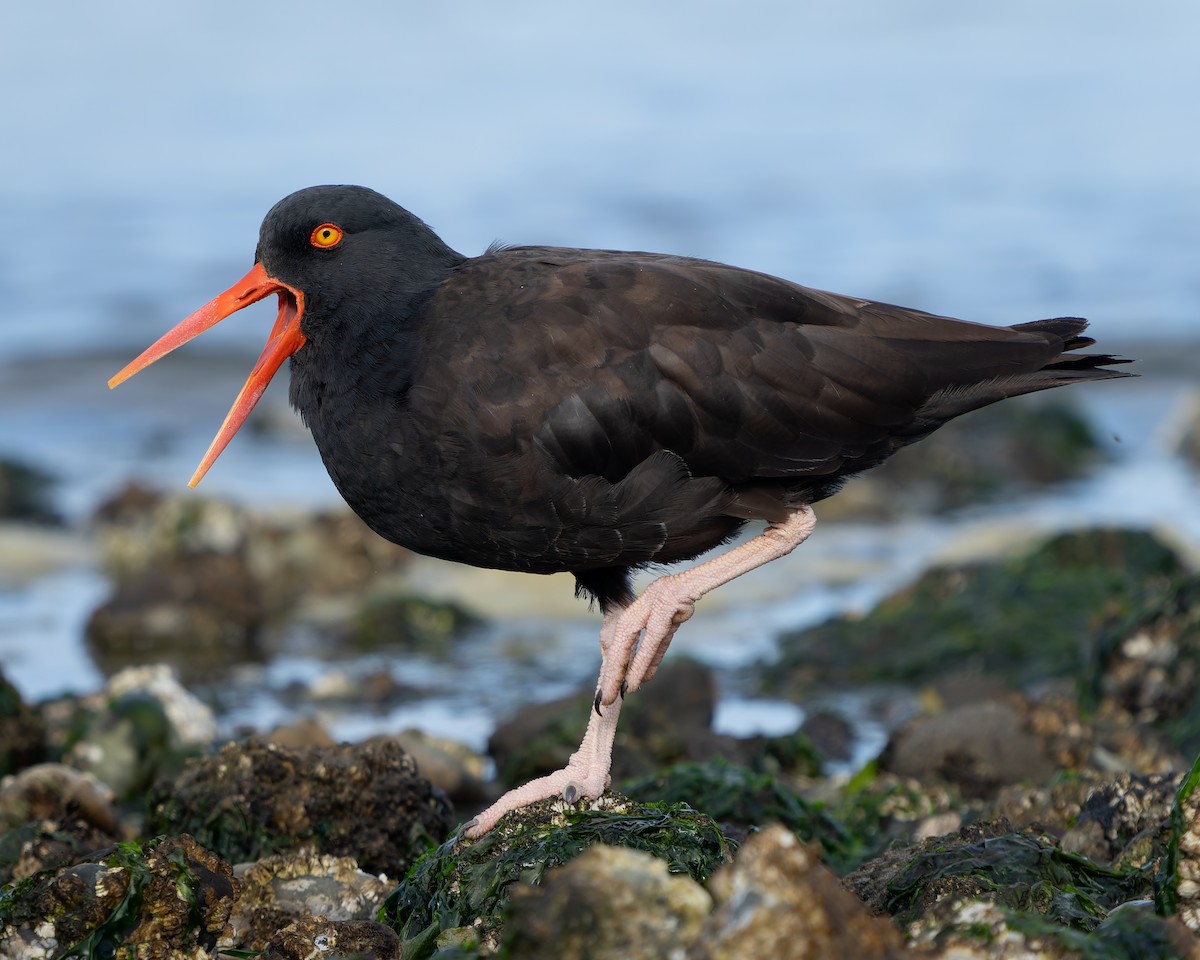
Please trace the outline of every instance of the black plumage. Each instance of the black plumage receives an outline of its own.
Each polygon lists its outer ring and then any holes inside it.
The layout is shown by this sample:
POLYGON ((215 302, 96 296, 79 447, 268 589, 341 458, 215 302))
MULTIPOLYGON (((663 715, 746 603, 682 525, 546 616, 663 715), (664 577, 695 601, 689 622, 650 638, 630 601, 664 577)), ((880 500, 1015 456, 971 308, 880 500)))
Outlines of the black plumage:
POLYGON ((778 520, 793 506, 826 498, 847 480, 954 417, 1002 398, 1117 373, 1102 368, 1114 357, 1068 353, 1090 345, 1083 319, 1064 318, 996 328, 806 288, 771 276, 699 260, 654 254, 530 247, 501 248, 469 260, 447 248, 425 224, 364 188, 313 188, 288 197, 269 214, 258 253, 269 274, 305 289, 304 346, 293 355, 291 398, 311 430, 340 493, 376 532, 421 553, 476 565, 536 573, 570 571, 602 604, 628 599, 627 572, 647 564, 685 561, 730 538, 746 520, 778 520), (312 223, 337 221, 351 234, 333 258, 308 246, 312 223))
POLYGON ((993 327, 807 288, 772 276, 696 259, 647 253, 504 246, 470 259, 454 252, 411 213, 366 187, 328 186, 302 190, 277 203, 263 222, 254 271, 186 332, 170 333, 119 376, 134 372, 230 312, 273 291, 280 295, 277 329, 292 337, 257 376, 264 383, 287 352, 292 357, 291 393, 342 496, 378 534, 421 553, 480 566, 542 574, 565 571, 613 617, 631 605, 630 572, 642 567, 688 560, 731 538, 750 520, 777 527, 861 472, 962 414, 1001 399, 1080 381, 1124 376, 1109 367, 1125 360, 1091 352, 1084 319, 1062 318, 993 327), (337 230, 317 240, 320 224, 337 230))

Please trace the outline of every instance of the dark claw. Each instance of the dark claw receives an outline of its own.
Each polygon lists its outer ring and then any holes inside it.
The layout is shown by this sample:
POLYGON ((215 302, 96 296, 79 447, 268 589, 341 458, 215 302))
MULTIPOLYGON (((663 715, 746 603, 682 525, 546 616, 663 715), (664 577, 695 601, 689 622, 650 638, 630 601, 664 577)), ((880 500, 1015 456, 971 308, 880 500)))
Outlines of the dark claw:
POLYGON ((601 704, 602 694, 600 690, 597 690, 594 700, 594 709, 597 715, 601 715, 601 704))
POLYGON ((478 818, 473 818, 473 819, 461 825, 454 837, 455 842, 460 841, 465 838, 466 833, 478 823, 478 818))
POLYGON ((620 695, 623 699, 627 692, 627 682, 623 681, 620 688, 620 695))
POLYGON ((579 791, 575 784, 568 784, 563 791, 564 800, 569 804, 574 804, 579 797, 579 791))

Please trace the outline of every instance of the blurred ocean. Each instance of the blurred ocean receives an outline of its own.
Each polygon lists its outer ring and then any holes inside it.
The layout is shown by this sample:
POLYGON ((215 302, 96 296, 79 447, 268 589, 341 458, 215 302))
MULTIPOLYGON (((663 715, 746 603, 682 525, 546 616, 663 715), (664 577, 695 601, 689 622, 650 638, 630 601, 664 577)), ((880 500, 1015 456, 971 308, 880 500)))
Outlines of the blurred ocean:
MULTIPOLYGON (((58 475, 61 507, 77 519, 131 477, 182 489, 267 335, 274 307, 251 308, 111 394, 104 383, 126 360, 249 268, 262 215, 282 195, 314 182, 363 182, 405 204, 465 254, 497 241, 659 250, 716 259, 831 289, 997 324, 1061 315, 1087 316, 1106 349, 1179 353, 1176 342, 1200 342, 1200 5, 1191 0, 1013 0, 1001 5, 929 0, 804 3, 797 0, 482 4, 230 2, 185 6, 130 0, 108 4, 21 4, 6 11, 0 35, 3 134, 0 179, 0 454, 26 459, 58 475)), ((1155 432, 1177 407, 1175 393, 1143 380, 1123 394, 1106 384, 1094 391, 1102 422, 1152 452, 1072 497, 1092 515, 1167 518, 1188 537, 1197 529, 1194 481, 1154 458, 1155 432)), ((94 578, 71 571, 0 592, 0 656, 31 693, 51 687, 37 644, 77 643, 79 613, 104 592, 94 578)), ((336 497, 305 435, 238 436, 202 488, 261 502, 331 503, 336 497)), ((268 408, 285 405, 283 376, 268 395, 268 408)), ((870 546, 899 560, 903 548, 870 546)))

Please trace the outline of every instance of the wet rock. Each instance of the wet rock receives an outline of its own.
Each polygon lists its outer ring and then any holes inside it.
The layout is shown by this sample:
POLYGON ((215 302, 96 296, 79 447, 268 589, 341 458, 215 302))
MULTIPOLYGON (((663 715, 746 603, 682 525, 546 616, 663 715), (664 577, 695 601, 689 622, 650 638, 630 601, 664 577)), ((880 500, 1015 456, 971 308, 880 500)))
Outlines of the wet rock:
MULTIPOLYGON (((856 733, 853 725, 846 717, 828 710, 817 710, 806 715, 800 730, 811 744, 817 757, 827 760, 849 761, 853 754, 856 733)), ((819 772, 819 766, 811 772, 819 772)))
MULTIPOLYGON (((1083 808, 1091 794, 1108 783, 1113 775, 1093 770, 1071 770, 1055 776, 1045 785, 1016 784, 1001 788, 996 797, 982 808, 980 819, 987 820, 1005 819, 1019 829, 1035 827, 1049 835, 1061 838, 1076 823, 1083 808)), ((1086 850, 1074 848, 1073 852, 1089 855, 1086 850)))
POLYGON ((790 831, 775 825, 750 838, 732 863, 718 871, 708 884, 717 906, 687 956, 691 960, 739 960, 746 957, 811 958, 820 957, 853 957, 857 960, 900 957, 902 944, 898 930, 885 918, 872 917, 859 900, 841 888, 836 877, 821 864, 814 848, 800 843, 790 831))
POLYGON ((67 866, 76 863, 95 850, 106 848, 117 842, 120 837, 102 829, 80 817, 56 819, 42 819, 25 823, 7 830, 0 831, 0 885, 17 882, 45 870, 67 866))
POLYGON ((540 883, 547 869, 569 862, 596 843, 644 851, 667 862, 672 873, 685 873, 702 883, 725 858, 729 847, 712 820, 685 807, 638 804, 610 792, 595 800, 569 805, 561 800, 544 800, 505 816, 494 830, 474 841, 452 839, 421 859, 389 898, 384 911, 387 921, 400 934, 406 958, 430 957, 438 943, 476 943, 484 951, 496 948, 513 883, 540 883))
POLYGON ((365 871, 402 877, 414 859, 430 845, 446 837, 454 821, 444 796, 418 774, 414 761, 396 743, 381 739, 361 744, 293 750, 257 741, 227 744, 215 756, 189 761, 183 773, 172 781, 158 784, 150 794, 147 833, 189 833, 230 861, 241 862, 303 846, 326 854, 355 857, 365 871))
POLYGON ((158 777, 177 775, 186 759, 207 748, 217 734, 213 711, 180 685, 169 666, 158 664, 127 668, 112 677, 103 693, 86 699, 73 724, 75 740, 63 760, 76 768, 91 772, 126 800, 140 797, 158 777))
POLYGON ((1004 679, 1010 687, 1080 673, 1092 656, 1092 641, 1106 623, 1117 622, 1141 608, 1144 598, 1189 575, 1181 559, 1152 535, 1144 531, 1090 530, 1057 535, 1027 554, 997 561, 931 569, 908 587, 885 599, 864 617, 840 617, 809 629, 780 636, 780 661, 760 671, 764 689, 801 699, 816 685, 852 686, 879 681, 933 684, 946 675, 967 669, 1004 679))
POLYGON ((340 646, 363 652, 385 649, 401 649, 434 652, 442 651, 452 639, 483 622, 479 618, 456 604, 403 593, 377 595, 369 598, 359 609, 350 623, 338 632, 340 646))
POLYGON ((264 858, 252 864, 241 865, 234 870, 241 883, 241 894, 230 916, 232 942, 244 950, 263 950, 270 943, 280 944, 279 936, 290 923, 316 917, 335 922, 372 919, 395 884, 361 871, 353 858, 318 855, 304 851, 264 858))
POLYGON ((274 936, 260 955, 261 960, 312 960, 319 957, 323 960, 397 960, 401 957, 399 937, 390 928, 371 920, 330 920, 306 916, 290 924, 274 936))
POLYGON ((1068 402, 1036 399, 1000 404, 975 412, 971 417, 949 423, 921 442, 920 447, 901 450, 878 468, 852 481, 830 504, 829 519, 894 516, 915 513, 943 513, 978 502, 1010 496, 1084 476, 1103 456, 1087 418, 1068 402))
POLYGON ((934 908, 925 923, 910 925, 908 943, 918 948, 926 948, 917 955, 950 960, 1084 960, 1079 952, 1059 945, 1038 933, 1027 934, 1011 925, 1011 912, 988 898, 974 899, 948 899, 934 908))
POLYGON ((1124 774, 1090 792, 1083 804, 1074 824, 1061 839, 1062 850, 1078 853, 1101 865, 1140 868, 1161 856, 1166 847, 1170 813, 1183 774, 1157 774, 1142 776, 1124 774))
MULTIPOLYGON (((918 716, 896 729, 878 761, 879 768, 927 784, 946 783, 968 799, 996 802, 1004 790, 1019 786, 1030 791, 1051 784, 1062 770, 1086 779, 1090 788, 1111 780, 1118 770, 1146 774, 1178 769, 1183 760, 1150 729, 1102 715, 1094 717, 1094 725, 1083 721, 1074 697, 1050 690, 1038 699, 1008 693, 999 699, 961 705, 929 715, 918 716)), ((1064 830, 1066 821, 1058 817, 1042 825, 1061 824, 1064 830)), ((1008 793, 1009 801, 1019 805, 1018 794, 1008 793)))
POLYGON ((0 456, 0 520, 59 525, 64 521, 53 505, 53 489, 57 481, 47 472, 33 465, 8 457, 0 456))
POLYGON ((276 727, 261 737, 263 741, 286 749, 297 750, 313 747, 333 747, 337 742, 319 720, 309 717, 276 727))
POLYGON ((87 629, 90 650, 105 671, 149 659, 171 663, 186 682, 213 681, 238 662, 258 662, 266 659, 282 625, 304 623, 332 649, 358 637, 364 644, 441 642, 474 621, 458 607, 413 596, 393 582, 410 560, 410 553, 378 537, 349 511, 256 513, 228 502, 189 495, 169 498, 131 487, 97 510, 96 521, 105 567, 116 582, 115 594, 93 614, 87 629), (377 597, 363 609, 362 595, 377 597))
POLYGON ((244 556, 210 551, 164 556, 152 567, 120 581, 113 596, 93 612, 84 629, 88 651, 105 674, 151 660, 168 664, 188 683, 222 677, 235 662, 260 662, 266 658, 262 635, 269 613, 261 587, 250 574, 244 556))
POLYGON ((95 520, 104 548, 106 566, 118 582, 142 575, 169 558, 214 554, 239 557, 272 612, 294 604, 300 599, 360 591, 378 576, 404 568, 412 554, 376 535, 348 510, 310 512, 294 511, 252 511, 229 502, 190 494, 167 497, 132 485, 96 510, 95 520))
POLYGON ((286 690, 286 698, 293 703, 311 703, 324 707, 333 706, 370 707, 385 709, 416 698, 427 692, 398 681, 389 668, 384 667, 362 674, 349 669, 333 668, 324 671, 309 684, 295 683, 286 690))
POLYGON ((583 960, 642 960, 651 960, 679 953, 696 939, 712 907, 712 897, 689 876, 669 873, 667 863, 643 851, 596 844, 569 863, 546 872, 539 886, 519 885, 512 887, 503 947, 512 955, 533 960, 583 960))
POLYGON ((985 702, 957 707, 936 715, 916 718, 894 734, 879 761, 881 769, 924 782, 936 779, 954 785, 965 797, 984 798, 992 796, 1000 786, 1029 780, 1038 783, 1048 780, 1057 769, 1042 744, 1026 727, 1023 716, 1009 703, 985 702))
POLYGON ((193 955, 229 945, 228 916, 239 891, 230 866, 186 836, 118 846, 72 866, 32 878, 14 888, 11 896, 0 900, 0 956, 84 955, 162 958, 193 955))
POLYGON ((33 766, 0 781, 0 829, 7 829, 35 820, 58 820, 78 817, 109 833, 116 833, 118 824, 112 791, 94 776, 61 764, 46 763, 33 766))
POLYGON ((1086 723, 1074 695, 1049 693, 1036 699, 1017 697, 1012 700, 1025 714, 1028 729, 1044 743, 1047 754, 1052 757, 1059 768, 1078 772, 1092 770, 1111 775, 1123 772, 1146 774, 1176 771, 1186 765, 1180 752, 1150 726, 1134 722, 1125 714, 1102 708, 1090 716, 1086 723))
POLYGON ((45 741, 45 724, 40 714, 22 700, 19 692, 0 671, 0 776, 13 773, 44 760, 46 756, 45 741))
POLYGON ((368 586, 383 577, 404 571, 413 557, 409 551, 378 536, 346 507, 312 513, 293 511, 255 514, 246 538, 248 560, 256 575, 267 584, 271 596, 289 602, 296 600, 300 590, 304 598, 345 594, 362 595, 368 586))
POLYGON ((43 870, 73 864, 92 851, 112 845, 119 839, 119 828, 112 793, 92 776, 58 764, 41 764, 0 780, 0 884, 19 881, 43 870))

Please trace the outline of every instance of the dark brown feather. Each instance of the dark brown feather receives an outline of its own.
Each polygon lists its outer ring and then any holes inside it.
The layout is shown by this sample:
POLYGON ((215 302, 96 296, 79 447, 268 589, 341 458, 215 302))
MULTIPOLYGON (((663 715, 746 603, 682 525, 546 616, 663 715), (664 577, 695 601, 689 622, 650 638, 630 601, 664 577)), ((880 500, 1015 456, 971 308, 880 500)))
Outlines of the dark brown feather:
MULTIPOLYGON (((483 566, 542 573, 569 570, 603 605, 629 600, 628 572, 643 565, 687 560, 732 537, 746 520, 779 521, 791 507, 828 497, 847 479, 955 417, 1000 399, 1073 382, 1124 376, 1106 366, 1124 360, 1071 352, 1091 345, 1083 320, 1068 317, 996 328, 806 288, 774 277, 709 262, 654 254, 533 247, 494 249, 475 259, 461 258, 430 234, 396 244, 399 252, 419 250, 425 267, 407 266, 404 289, 354 301, 322 289, 308 300, 310 344, 294 355, 293 394, 346 501, 381 535, 427 554, 483 566)), ((405 230, 429 231, 412 217, 405 230)))

